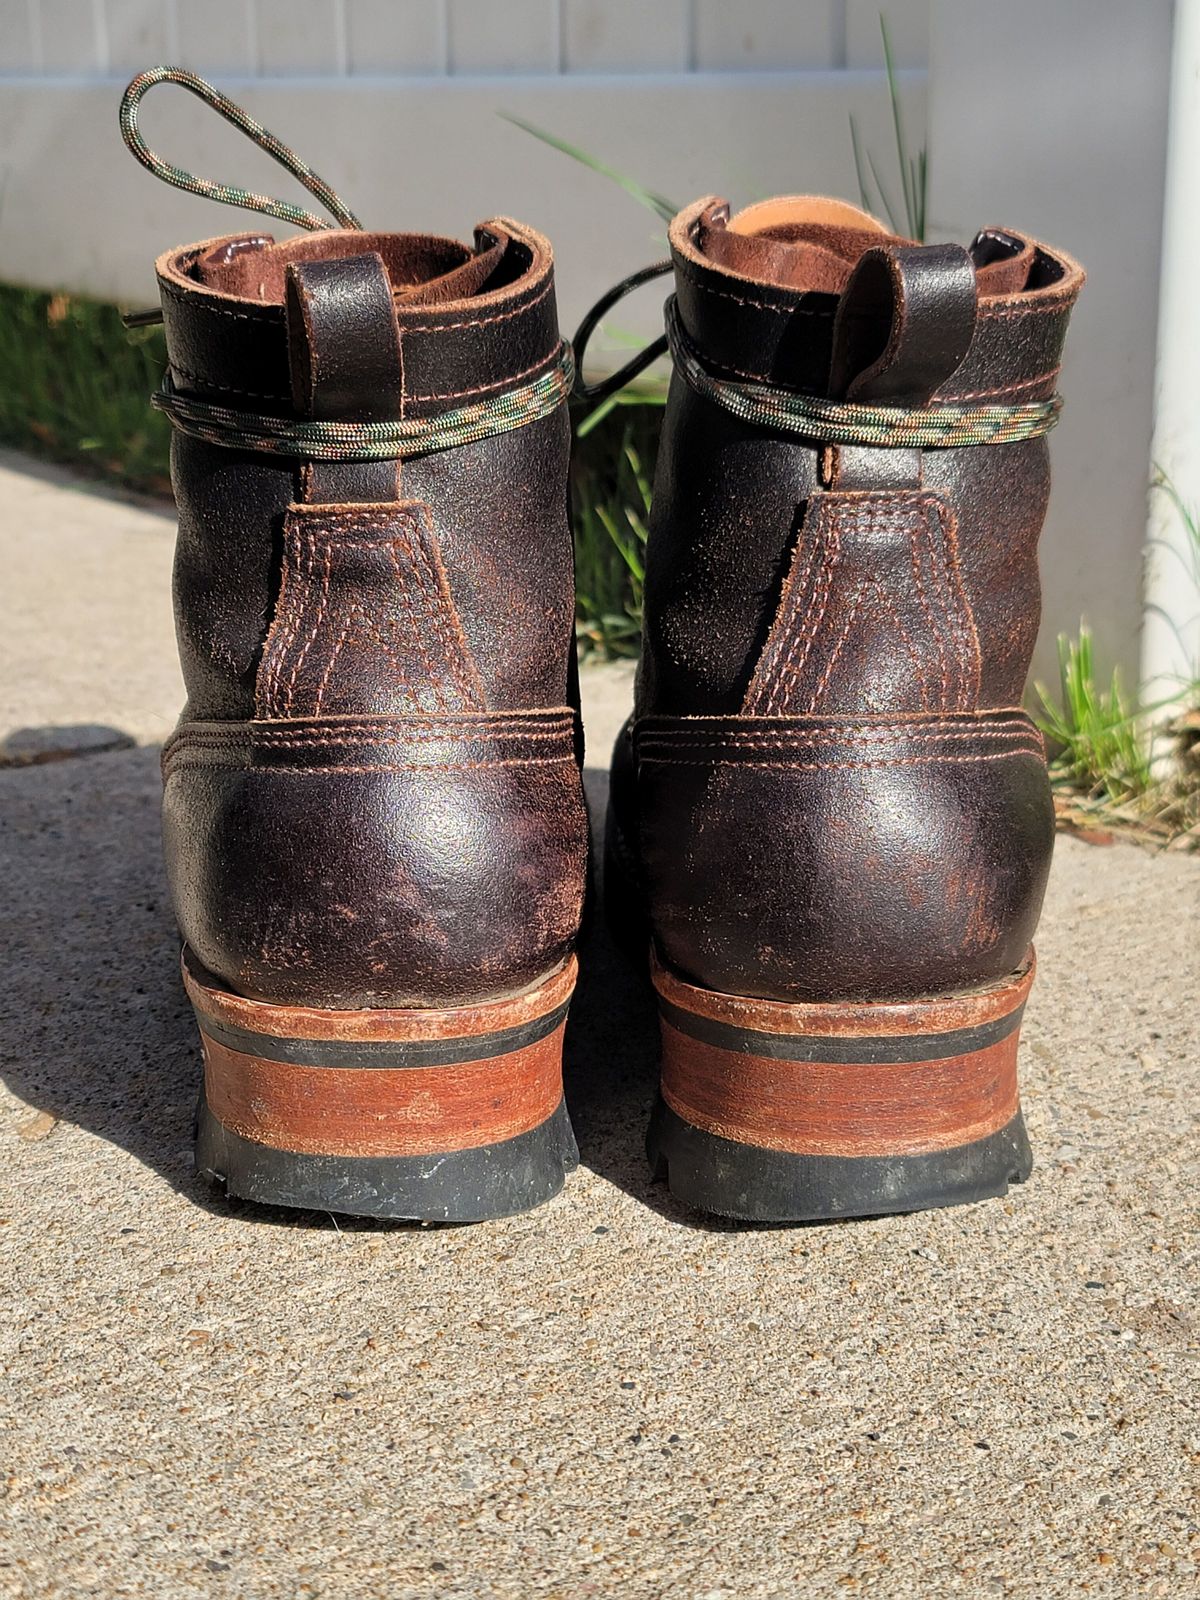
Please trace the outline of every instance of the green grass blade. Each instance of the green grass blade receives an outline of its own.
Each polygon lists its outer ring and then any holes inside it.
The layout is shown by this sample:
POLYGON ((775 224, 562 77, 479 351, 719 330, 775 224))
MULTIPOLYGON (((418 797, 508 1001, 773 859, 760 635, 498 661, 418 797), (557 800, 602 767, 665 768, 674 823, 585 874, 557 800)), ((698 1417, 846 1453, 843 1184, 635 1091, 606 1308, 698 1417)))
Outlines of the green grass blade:
POLYGON ((530 134, 552 148, 564 154, 593 171, 613 181, 638 203, 650 210, 665 222, 670 222, 680 208, 661 195, 654 192, 578 147, 511 113, 499 112, 502 119, 530 134))
POLYGON ((851 113, 849 120, 852 148, 861 204, 864 210, 872 213, 875 209, 875 203, 870 191, 865 162, 855 118, 851 113))

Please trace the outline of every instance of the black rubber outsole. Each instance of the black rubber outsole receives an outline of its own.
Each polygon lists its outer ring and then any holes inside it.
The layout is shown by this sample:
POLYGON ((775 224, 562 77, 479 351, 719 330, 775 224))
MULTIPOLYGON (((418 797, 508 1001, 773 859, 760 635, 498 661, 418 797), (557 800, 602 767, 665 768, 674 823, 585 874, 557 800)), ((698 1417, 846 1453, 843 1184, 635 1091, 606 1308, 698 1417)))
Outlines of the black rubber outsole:
POLYGON ((657 1176, 665 1177, 673 1196, 694 1209, 735 1219, 759 1222, 811 1222, 919 1211, 975 1202, 1005 1195, 1011 1183, 1025 1182, 1032 1169, 1032 1156, 1021 1112, 995 1134, 959 1147, 927 1153, 881 1157, 805 1155, 762 1148, 723 1138, 686 1123, 659 1097, 647 1136, 647 1153, 657 1176))
POLYGON ((467 1223, 498 1219, 530 1211, 556 1195, 578 1163, 578 1151, 564 1101, 543 1124, 502 1143, 426 1156, 350 1156, 295 1153, 258 1144, 224 1127, 211 1112, 202 1094, 197 1111, 195 1170, 222 1189, 227 1196, 273 1206, 400 1221, 467 1223))

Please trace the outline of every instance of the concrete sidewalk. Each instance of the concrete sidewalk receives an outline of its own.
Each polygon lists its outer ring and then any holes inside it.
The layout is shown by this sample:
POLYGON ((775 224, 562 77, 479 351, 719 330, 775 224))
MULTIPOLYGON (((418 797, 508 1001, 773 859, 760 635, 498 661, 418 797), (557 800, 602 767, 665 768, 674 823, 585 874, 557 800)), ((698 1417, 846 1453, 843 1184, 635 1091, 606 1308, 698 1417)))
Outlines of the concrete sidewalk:
MULTIPOLYGON (((0 469, 4 564, 0 735, 74 725, 75 734, 21 733, 9 749, 93 748, 97 754, 0 770, 0 839, 4 892, 0 1050, 0 1594, 24 1597, 539 1597, 730 1600, 761 1596, 1173 1596, 1200 1593, 1197 1204, 1200 1061, 1200 859, 1060 840, 1022 1052, 1024 1098, 1038 1167, 1007 1200, 943 1212, 830 1226, 746 1229, 687 1214, 650 1181, 640 1146, 656 1072, 653 1015, 641 977, 621 964, 596 920, 569 1035, 568 1089, 584 1163, 559 1199, 532 1216, 459 1230, 361 1224, 226 1204, 191 1178, 189 1129, 199 1063, 159 861, 157 749, 181 700, 170 629, 168 519, 10 459, 0 469)), ((594 817, 602 818, 607 746, 629 696, 627 670, 584 672, 594 817)))

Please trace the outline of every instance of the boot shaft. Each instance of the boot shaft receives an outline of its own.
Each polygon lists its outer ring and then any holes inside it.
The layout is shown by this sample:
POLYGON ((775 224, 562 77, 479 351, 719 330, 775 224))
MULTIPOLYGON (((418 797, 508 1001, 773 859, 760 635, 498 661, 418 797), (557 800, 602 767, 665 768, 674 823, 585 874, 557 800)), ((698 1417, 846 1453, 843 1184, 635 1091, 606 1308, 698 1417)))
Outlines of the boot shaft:
MULTIPOLYGON (((258 451, 235 452, 184 431, 175 434, 172 466, 179 516, 176 592, 177 625, 191 717, 528 709, 566 704, 573 615, 572 568, 565 490, 569 435, 565 404, 536 421, 413 459, 304 464, 258 451), (318 506, 393 504, 394 536, 371 552, 345 519, 335 529, 318 506), (305 637, 288 640, 287 611, 319 604, 328 599, 320 634, 292 677, 305 637)), ((416 235, 329 231, 276 244, 261 234, 222 239, 168 252, 157 264, 172 378, 189 397, 241 411, 333 421, 418 421, 489 404, 554 372, 560 353, 550 246, 540 235, 513 222, 481 225, 473 252, 452 240, 416 235)))
POLYGON ((732 219, 723 201, 700 200, 670 226, 676 291, 667 316, 675 367, 665 418, 646 561, 644 642, 634 721, 613 762, 615 850, 638 863, 655 940, 668 968, 707 989, 783 1002, 907 999, 1004 979, 1022 964, 1037 920, 1049 865, 1054 820, 1040 735, 1019 706, 1039 621, 1037 546, 1048 490, 1046 431, 1056 416, 1055 382, 1070 309, 1083 277, 1069 258, 1001 229, 982 233, 971 248, 912 246, 851 206, 802 198, 765 202, 732 219))
MULTIPOLYGON (((1020 703, 1041 615, 1036 547, 1050 485, 1045 435, 988 447, 932 448, 826 443, 765 431, 708 402, 676 371, 666 412, 647 560, 645 650, 639 711, 687 715, 758 710, 895 714, 1009 707, 1020 703), (799 668, 790 645, 820 613, 819 635, 799 668), (774 681, 786 660, 790 682, 786 696, 774 681)), ((1001 229, 981 232, 969 253, 913 247, 852 206, 802 199, 764 202, 731 219, 725 202, 704 199, 680 214, 670 228, 678 338, 717 379, 887 407, 1035 405, 1053 396, 1069 314, 1083 277, 1070 258, 1001 229)))

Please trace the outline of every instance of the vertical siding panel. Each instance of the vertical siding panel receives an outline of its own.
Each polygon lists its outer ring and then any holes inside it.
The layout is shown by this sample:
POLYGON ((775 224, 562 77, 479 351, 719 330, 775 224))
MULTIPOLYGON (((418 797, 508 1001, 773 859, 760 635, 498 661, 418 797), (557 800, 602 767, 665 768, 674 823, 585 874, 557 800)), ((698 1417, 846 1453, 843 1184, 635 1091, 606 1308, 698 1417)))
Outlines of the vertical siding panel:
POLYGON ((459 74, 557 74, 559 67, 559 33, 557 0, 449 0, 449 43, 450 71, 459 74))
POLYGON ((656 0, 652 5, 643 0, 564 0, 564 59, 567 72, 611 73, 684 72, 689 66, 689 0, 656 0))
POLYGON ((830 68, 835 52, 834 6, 831 0, 736 0, 695 0, 697 63, 698 70, 725 71, 750 70, 794 70, 830 68))

